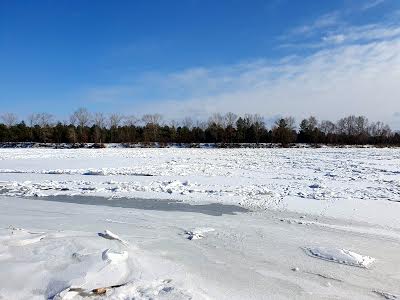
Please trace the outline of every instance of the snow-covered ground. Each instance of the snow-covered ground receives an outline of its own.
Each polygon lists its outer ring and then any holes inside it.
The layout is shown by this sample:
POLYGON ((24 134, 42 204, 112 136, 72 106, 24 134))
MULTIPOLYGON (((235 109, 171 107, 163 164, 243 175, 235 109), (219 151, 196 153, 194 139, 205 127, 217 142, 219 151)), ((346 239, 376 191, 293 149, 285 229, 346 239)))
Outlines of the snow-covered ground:
POLYGON ((139 299, 400 299, 400 150, 396 149, 332 149, 170 149, 0 149, 0 299, 79 299, 84 298, 139 299), (207 213, 208 203, 221 205, 218 214, 207 213), (235 213, 231 211, 232 204, 240 207, 245 212, 235 213), (143 206, 147 198, 152 205, 143 206), (123 201, 134 205, 120 205, 123 201))

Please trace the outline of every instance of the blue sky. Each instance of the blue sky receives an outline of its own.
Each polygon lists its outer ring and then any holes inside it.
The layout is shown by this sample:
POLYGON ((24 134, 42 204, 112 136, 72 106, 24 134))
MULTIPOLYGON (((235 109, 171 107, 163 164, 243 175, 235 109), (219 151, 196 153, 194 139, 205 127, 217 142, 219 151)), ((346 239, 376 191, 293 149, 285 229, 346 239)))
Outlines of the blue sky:
POLYGON ((312 0, 228 1, 197 0, 175 1, 32 1, 0 0, 0 113, 12 111, 23 117, 32 112, 50 112, 61 118, 65 117, 76 108, 83 106, 93 111, 116 112, 139 115, 148 112, 159 112, 167 119, 177 119, 186 117, 205 118, 213 112, 259 113, 268 118, 292 114, 298 119, 313 114, 322 119, 335 119, 351 113, 367 115, 371 120, 380 119, 400 129, 400 0, 344 0, 316 1, 312 0))

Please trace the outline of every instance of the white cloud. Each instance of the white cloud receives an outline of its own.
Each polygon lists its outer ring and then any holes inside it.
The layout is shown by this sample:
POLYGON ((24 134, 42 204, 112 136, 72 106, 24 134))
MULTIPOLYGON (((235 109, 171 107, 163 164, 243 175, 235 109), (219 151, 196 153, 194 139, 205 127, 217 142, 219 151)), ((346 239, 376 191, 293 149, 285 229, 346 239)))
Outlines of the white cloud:
POLYGON ((169 74, 153 74, 147 75, 127 86, 120 86, 95 89, 97 98, 103 93, 109 96, 117 93, 126 105, 121 108, 126 112, 130 110, 137 113, 159 112, 169 119, 179 119, 185 116, 191 116, 203 119, 215 112, 258 113, 268 118, 278 115, 292 115, 299 119, 312 114, 322 119, 336 119, 349 114, 362 114, 372 119, 388 122, 393 128, 400 129, 400 119, 393 114, 399 107, 400 83, 400 28, 394 25, 386 26, 381 24, 350 28, 342 33, 338 33, 324 42, 335 46, 324 47, 307 57, 292 56, 276 61, 271 61, 262 59, 229 66, 210 68, 195 68, 169 74), (133 106, 130 99, 151 99, 147 105, 133 106))

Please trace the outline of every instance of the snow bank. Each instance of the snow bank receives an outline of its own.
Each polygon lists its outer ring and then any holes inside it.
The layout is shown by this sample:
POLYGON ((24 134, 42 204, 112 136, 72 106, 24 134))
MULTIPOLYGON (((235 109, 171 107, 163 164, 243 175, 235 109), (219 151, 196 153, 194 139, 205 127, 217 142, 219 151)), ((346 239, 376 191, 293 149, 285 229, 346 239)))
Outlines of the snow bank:
POLYGON ((233 215, 223 215, 219 217, 191 212, 144 210, 55 202, 0 196, 0 298, 11 299, 151 299, 324 299, 332 298, 349 299, 377 299, 377 291, 382 291, 381 297, 397 296, 400 258, 398 254, 398 241, 387 235, 379 235, 379 231, 372 234, 358 228, 367 225, 328 218, 318 217, 318 225, 313 215, 305 214, 299 215, 283 211, 263 211, 233 215), (308 251, 313 258, 309 258, 300 247, 304 245, 332 245, 332 241, 342 245, 351 245, 356 251, 326 247, 309 247, 308 251), (373 261, 358 253, 368 253, 380 262, 366 272, 365 267, 373 261), (280 219, 316 222, 308 226, 300 226, 287 222, 280 222, 280 219), (325 261, 343 262, 361 267, 355 268, 345 268, 325 261), (321 225, 330 223, 350 230, 341 230, 321 225), (98 236, 98 228, 108 228, 98 236), (26 242, 38 237, 32 244, 26 242), (193 241, 185 240, 191 236, 193 241))

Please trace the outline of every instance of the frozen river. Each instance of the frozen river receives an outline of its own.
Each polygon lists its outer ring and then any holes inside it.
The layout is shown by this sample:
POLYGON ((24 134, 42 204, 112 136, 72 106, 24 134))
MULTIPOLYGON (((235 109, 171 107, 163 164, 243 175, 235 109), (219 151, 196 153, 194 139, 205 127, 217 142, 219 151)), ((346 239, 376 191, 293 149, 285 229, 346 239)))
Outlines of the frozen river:
POLYGON ((399 299, 400 273, 400 149, 172 149, 90 149, 68 150, 38 149, 0 149, 0 281, 0 299, 96 299, 93 289, 103 287, 109 299, 399 299))

